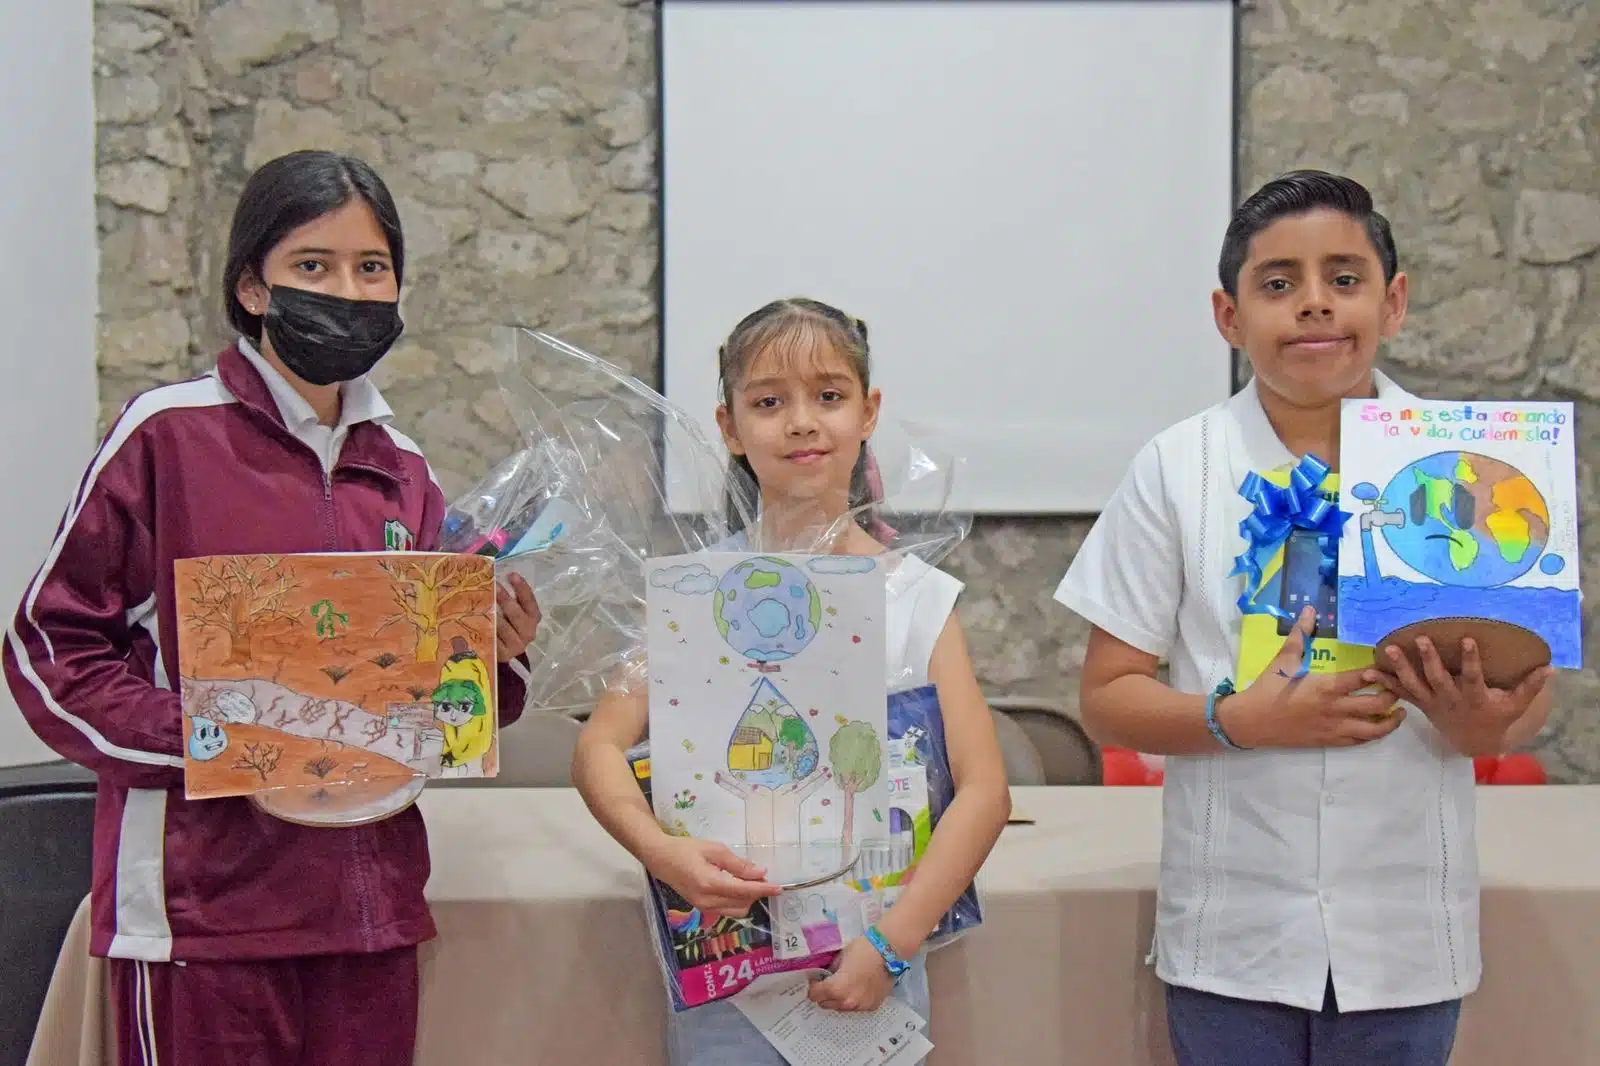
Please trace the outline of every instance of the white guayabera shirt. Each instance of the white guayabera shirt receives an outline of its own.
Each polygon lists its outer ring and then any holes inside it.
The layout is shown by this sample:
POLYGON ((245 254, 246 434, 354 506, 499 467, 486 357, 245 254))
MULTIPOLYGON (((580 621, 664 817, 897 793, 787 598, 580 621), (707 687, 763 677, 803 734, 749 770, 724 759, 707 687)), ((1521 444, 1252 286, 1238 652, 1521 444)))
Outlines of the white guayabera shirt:
MULTIPOLYGON (((1399 728, 1382 740, 1353 748, 1243 752, 1165 758, 1162 862, 1153 958, 1162 981, 1212 993, 1320 1010, 1330 972, 1341 1011, 1399 1008, 1455 999, 1475 990, 1481 975, 1474 774, 1471 760, 1454 753, 1423 715, 1412 708, 1399 728)), ((1058 600, 1102 630, 1170 663, 1172 685, 1182 692, 1206 694, 1235 670, 1240 636, 1242 577, 1227 576, 1244 543, 1237 526, 1251 507, 1237 492, 1246 475, 1295 462, 1266 419, 1254 381, 1231 399, 1164 431, 1141 450, 1055 592, 1058 600)), ((1396 400, 1407 394, 1377 373, 1378 396, 1396 400)))

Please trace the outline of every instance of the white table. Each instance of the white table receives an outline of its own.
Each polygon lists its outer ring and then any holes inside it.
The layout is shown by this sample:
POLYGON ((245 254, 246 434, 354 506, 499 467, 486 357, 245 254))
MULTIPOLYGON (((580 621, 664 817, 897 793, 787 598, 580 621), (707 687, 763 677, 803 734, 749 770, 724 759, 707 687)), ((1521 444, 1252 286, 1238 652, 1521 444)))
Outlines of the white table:
MULTIPOLYGON (((438 789, 421 799, 431 832, 434 872, 428 891, 442 935, 423 949, 423 996, 418 1062, 427 1066, 596 1063, 653 1066, 662 1063, 664 994, 650 954, 641 907, 642 877, 633 861, 596 826, 571 790, 438 789), (463 1044, 463 1017, 470 1015, 476 1044, 463 1044)), ((1159 841, 1159 789, 1018 788, 1015 807, 1038 824, 1008 827, 980 879, 986 925, 931 958, 933 1066, 1004 1063, 1008 1066, 1170 1066, 1160 986, 1143 962, 1152 930, 1159 841)), ((1479 821, 1486 972, 1482 989, 1465 1007, 1453 1066, 1579 1066, 1600 1062, 1600 1012, 1591 1011, 1600 982, 1600 957, 1588 940, 1600 926, 1600 851, 1591 844, 1600 815, 1600 787, 1481 788, 1479 821)), ((86 957, 86 909, 65 947, 30 1066, 96 1066, 105 1061, 102 964, 86 957)))

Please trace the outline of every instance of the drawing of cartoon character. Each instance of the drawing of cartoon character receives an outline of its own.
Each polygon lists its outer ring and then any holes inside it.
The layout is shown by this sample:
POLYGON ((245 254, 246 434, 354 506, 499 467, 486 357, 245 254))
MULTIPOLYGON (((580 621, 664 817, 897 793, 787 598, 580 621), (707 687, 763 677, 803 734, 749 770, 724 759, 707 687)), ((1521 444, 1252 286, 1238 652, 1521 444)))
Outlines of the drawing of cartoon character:
POLYGON ((480 657, 459 636, 453 639, 453 651, 441 672, 441 682, 431 696, 435 720, 440 722, 444 748, 440 763, 447 776, 465 776, 468 764, 482 757, 490 748, 493 737, 493 723, 488 714, 487 695, 489 688, 488 672, 480 657))
POLYGON ((228 746, 228 736, 219 724, 209 719, 195 717, 192 721, 193 728, 188 744, 189 756, 198 761, 208 761, 220 755, 228 746))
POLYGON ((441 683, 453 680, 462 680, 472 682, 486 695, 490 690, 490 673, 480 656, 468 644, 464 638, 458 636, 452 638, 452 651, 441 671, 441 683))
POLYGON ((1558 574, 1566 562, 1561 556, 1545 556, 1551 532, 1551 509, 1544 495, 1527 474, 1506 461, 1467 451, 1447 450, 1413 460, 1399 470, 1382 489, 1372 480, 1353 485, 1349 494, 1368 508, 1359 515, 1364 577, 1368 585, 1381 584, 1388 575, 1381 572, 1375 547, 1378 531, 1395 557, 1424 581, 1406 574, 1405 583, 1478 589, 1497 588, 1519 579, 1538 562, 1546 575, 1558 574))

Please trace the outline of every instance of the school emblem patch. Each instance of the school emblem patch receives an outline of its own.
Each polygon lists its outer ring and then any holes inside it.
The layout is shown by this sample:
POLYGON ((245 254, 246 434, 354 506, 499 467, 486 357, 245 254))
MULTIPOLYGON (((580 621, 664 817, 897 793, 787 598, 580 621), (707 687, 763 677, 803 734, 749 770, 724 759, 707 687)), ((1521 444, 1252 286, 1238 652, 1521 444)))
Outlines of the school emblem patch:
POLYGON ((391 519, 384 524, 384 538, 386 551, 411 551, 414 547, 414 538, 410 530, 397 519, 391 519))

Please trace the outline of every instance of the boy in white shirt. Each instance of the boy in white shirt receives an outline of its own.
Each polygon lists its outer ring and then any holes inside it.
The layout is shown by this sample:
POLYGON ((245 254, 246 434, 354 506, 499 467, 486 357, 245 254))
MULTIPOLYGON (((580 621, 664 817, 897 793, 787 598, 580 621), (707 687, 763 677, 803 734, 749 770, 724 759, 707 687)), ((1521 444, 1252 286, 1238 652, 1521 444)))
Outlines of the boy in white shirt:
POLYGON ((1373 367, 1378 348, 1403 322, 1408 294, 1388 222, 1374 210, 1369 191, 1348 178, 1302 170, 1268 183, 1238 207, 1224 239, 1213 306, 1219 332, 1252 363, 1252 382, 1231 399, 1164 431, 1142 449, 1063 579, 1055 597, 1094 625, 1081 681, 1083 721, 1099 742, 1165 756, 1163 853, 1153 960, 1166 987, 1169 1027, 1180 1066, 1446 1065, 1462 998, 1480 978, 1472 755, 1507 750, 1534 736, 1549 715, 1548 669, 1532 673, 1515 691, 1487 689, 1471 647, 1459 678, 1446 673, 1434 648, 1418 644, 1426 675, 1418 677, 1396 652, 1380 648, 1376 667, 1302 676, 1302 651, 1317 622, 1310 607, 1297 621, 1277 659, 1244 691, 1232 695, 1245 579, 1231 570, 1244 544, 1238 525, 1252 507, 1238 492, 1248 473, 1286 469, 1310 454, 1337 469, 1341 399, 1404 394, 1373 367), (1155 679, 1162 658, 1170 663, 1171 687, 1155 679))

